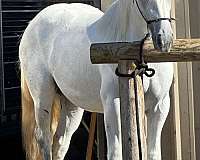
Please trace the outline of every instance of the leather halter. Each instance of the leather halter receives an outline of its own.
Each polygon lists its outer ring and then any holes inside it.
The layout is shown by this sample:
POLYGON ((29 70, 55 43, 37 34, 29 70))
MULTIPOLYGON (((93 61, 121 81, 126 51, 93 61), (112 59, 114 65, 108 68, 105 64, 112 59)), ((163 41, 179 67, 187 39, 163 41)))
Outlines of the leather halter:
POLYGON ((138 9, 144 20, 146 21, 147 25, 152 23, 155 22, 156 23, 163 20, 168 20, 170 22, 173 20, 175 20, 175 18, 162 18, 162 17, 151 20, 147 20, 147 19, 142 12, 139 6, 138 1, 139 0, 133 0, 133 4, 134 2, 135 1, 138 9))

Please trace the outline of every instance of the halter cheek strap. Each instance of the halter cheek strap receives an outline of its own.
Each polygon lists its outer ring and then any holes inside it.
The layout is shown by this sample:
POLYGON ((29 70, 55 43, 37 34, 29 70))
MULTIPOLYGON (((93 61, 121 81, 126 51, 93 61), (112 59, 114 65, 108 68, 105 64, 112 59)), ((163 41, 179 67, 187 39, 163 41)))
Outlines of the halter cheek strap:
POLYGON ((133 0, 133 4, 134 2, 135 1, 138 9, 144 20, 146 21, 147 25, 148 25, 154 22, 156 23, 163 20, 168 20, 170 22, 173 20, 175 20, 175 18, 158 18, 151 20, 147 20, 147 19, 142 12, 140 8, 137 0, 133 0))

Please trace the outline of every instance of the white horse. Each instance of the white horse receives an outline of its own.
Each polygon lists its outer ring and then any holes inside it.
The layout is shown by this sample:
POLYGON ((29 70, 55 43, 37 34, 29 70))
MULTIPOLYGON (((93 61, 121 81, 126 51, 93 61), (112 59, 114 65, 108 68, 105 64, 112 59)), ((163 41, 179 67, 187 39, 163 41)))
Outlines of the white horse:
MULTIPOLYGON (((168 51, 171 45, 173 36, 170 21, 171 0, 138 0, 137 5, 135 0, 116 0, 104 15, 100 10, 88 5, 80 4, 58 4, 48 7, 39 13, 30 23, 25 31, 20 44, 19 52, 19 56, 21 64, 22 98, 22 125, 25 147, 28 158, 34 160, 39 159, 52 160, 63 160, 68 149, 71 137, 79 125, 83 114, 84 110, 104 113, 108 152, 107 154, 108 160, 122 160, 121 132, 120 123, 120 102, 118 88, 118 78, 115 74, 116 65, 92 65, 90 61, 90 44, 100 42, 133 41, 141 40, 145 35, 147 31, 147 22, 152 35, 154 46, 162 51, 168 51), (61 105, 60 114, 56 113, 59 105, 61 105)), ((169 91, 172 82, 173 72, 173 67, 171 63, 148 64, 157 71, 153 78, 144 77, 144 84, 148 130, 147 142, 148 146, 148 160, 161 160, 161 154, 160 143, 161 131, 167 116, 170 104, 169 91)))

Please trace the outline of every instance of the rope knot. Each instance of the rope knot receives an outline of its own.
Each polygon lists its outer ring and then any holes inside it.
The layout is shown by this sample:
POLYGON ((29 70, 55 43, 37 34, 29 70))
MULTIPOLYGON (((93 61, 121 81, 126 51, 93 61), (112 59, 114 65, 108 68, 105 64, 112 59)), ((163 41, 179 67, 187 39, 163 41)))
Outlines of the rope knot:
POLYGON ((155 73, 155 70, 153 68, 149 68, 147 64, 145 63, 140 63, 138 64, 136 69, 138 70, 138 75, 142 76, 143 74, 147 76, 148 77, 153 77, 155 73))
POLYGON ((156 71, 152 68, 149 68, 147 64, 144 60, 144 56, 143 51, 144 42, 147 40, 150 35, 148 32, 142 40, 141 39, 140 50, 139 54, 140 58, 140 61, 137 62, 135 70, 130 74, 125 74, 119 73, 118 66, 116 69, 115 74, 120 77, 126 77, 133 78, 138 75, 142 76, 144 73, 147 77, 151 77, 154 76, 155 72, 156 71))

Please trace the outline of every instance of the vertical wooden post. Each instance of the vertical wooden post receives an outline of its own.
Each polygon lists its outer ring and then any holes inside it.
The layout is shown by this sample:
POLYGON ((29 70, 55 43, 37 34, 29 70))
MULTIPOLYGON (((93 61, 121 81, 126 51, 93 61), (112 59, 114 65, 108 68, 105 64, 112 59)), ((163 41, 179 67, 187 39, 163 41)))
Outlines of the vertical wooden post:
MULTIPOLYGON (((170 92, 170 97, 171 99, 170 104, 170 109, 169 114, 163 129, 162 136, 162 159, 165 160, 169 160, 167 159, 174 160, 182 160, 181 140, 180 125, 180 114, 179 95, 178 72, 177 63, 174 63, 174 78, 170 92)), ((176 6, 175 4, 175 0, 173 0, 172 3, 172 11, 171 15, 172 17, 176 17, 175 10, 176 6)), ((174 35, 174 39, 176 39, 176 24, 174 20, 172 23, 172 27, 174 35)))
MULTIPOLYGON (((131 78, 124 77, 120 77, 119 79, 120 99, 120 104, 121 120, 122 140, 122 146, 123 160, 139 160, 139 156, 138 137, 137 129, 136 116, 135 94, 134 92, 134 80, 131 78)), ((133 65, 133 61, 120 61, 119 64, 119 72, 123 74, 129 74, 134 71, 133 65)), ((142 158, 143 156, 143 160, 146 160, 146 153, 144 145, 142 150, 143 152, 142 158)), ((144 144, 145 140, 146 142, 145 136, 141 136, 142 140, 140 141, 144 144)), ((139 105, 144 104, 143 100, 145 100, 143 98, 139 100, 139 105)), ((144 127, 140 127, 143 132, 141 135, 145 135, 144 127)), ((140 117, 141 115, 141 111, 145 111, 140 108, 139 111, 140 117)), ((142 88, 140 84, 138 88, 142 88)), ((138 81, 139 84, 142 81, 138 81)), ((140 96, 142 95, 140 91, 140 96)), ((144 118, 144 113, 143 116, 144 118)))
POLYGON ((98 160, 104 160, 108 159, 105 157, 107 157, 106 152, 107 148, 106 143, 106 137, 104 125, 104 115, 99 113, 97 115, 97 139, 98 149, 97 147, 98 160))
POLYGON ((137 90, 138 98, 139 112, 139 116, 140 130, 141 142, 142 156, 142 160, 147 160, 147 141, 146 143, 147 135, 147 121, 145 112, 145 108, 144 95, 143 84, 142 80, 140 76, 138 76, 136 77, 137 81, 137 90))
MULTIPOLYGON (((193 83, 194 109, 194 120, 195 138, 195 149, 196 159, 199 160, 200 158, 200 154, 199 150, 200 146, 200 109, 200 92, 199 94, 200 88, 200 82, 199 84, 200 76, 200 62, 193 62, 192 65, 192 72, 193 78, 192 76, 193 83)), ((197 18, 195 18, 200 16, 200 1, 198 0, 190 0, 189 3, 190 11, 189 9, 190 15, 190 33, 192 38, 199 38, 200 36, 200 21, 197 21, 197 18)))
POLYGON ((3 39, 2 24, 2 3, 0 0, 0 124, 2 120, 3 122, 2 118, 3 120, 3 114, 5 110, 5 102, 4 87, 4 71, 3 56, 3 39))
POLYGON ((109 6, 110 5, 112 4, 112 0, 101 0, 101 9, 104 13, 109 6))
POLYGON ((92 160, 92 154, 94 141, 95 137, 93 136, 95 136, 96 122, 97 116, 97 112, 96 114, 95 112, 91 114, 90 126, 89 135, 87 150, 86 155, 86 160, 92 160))
MULTIPOLYGON (((194 115, 194 110, 193 81, 193 71, 192 64, 191 62, 187 62, 185 63, 178 63, 179 88, 180 108, 180 119, 181 137, 185 140, 183 140, 181 145, 182 147, 182 159, 185 160, 196 160, 195 145, 195 136, 194 115)), ((182 1, 176 1, 177 5, 176 6, 177 13, 176 11, 177 16, 176 16, 179 21, 177 21, 177 37, 180 38, 189 38, 191 37, 190 28, 190 17, 189 0, 184 0, 182 1)))

